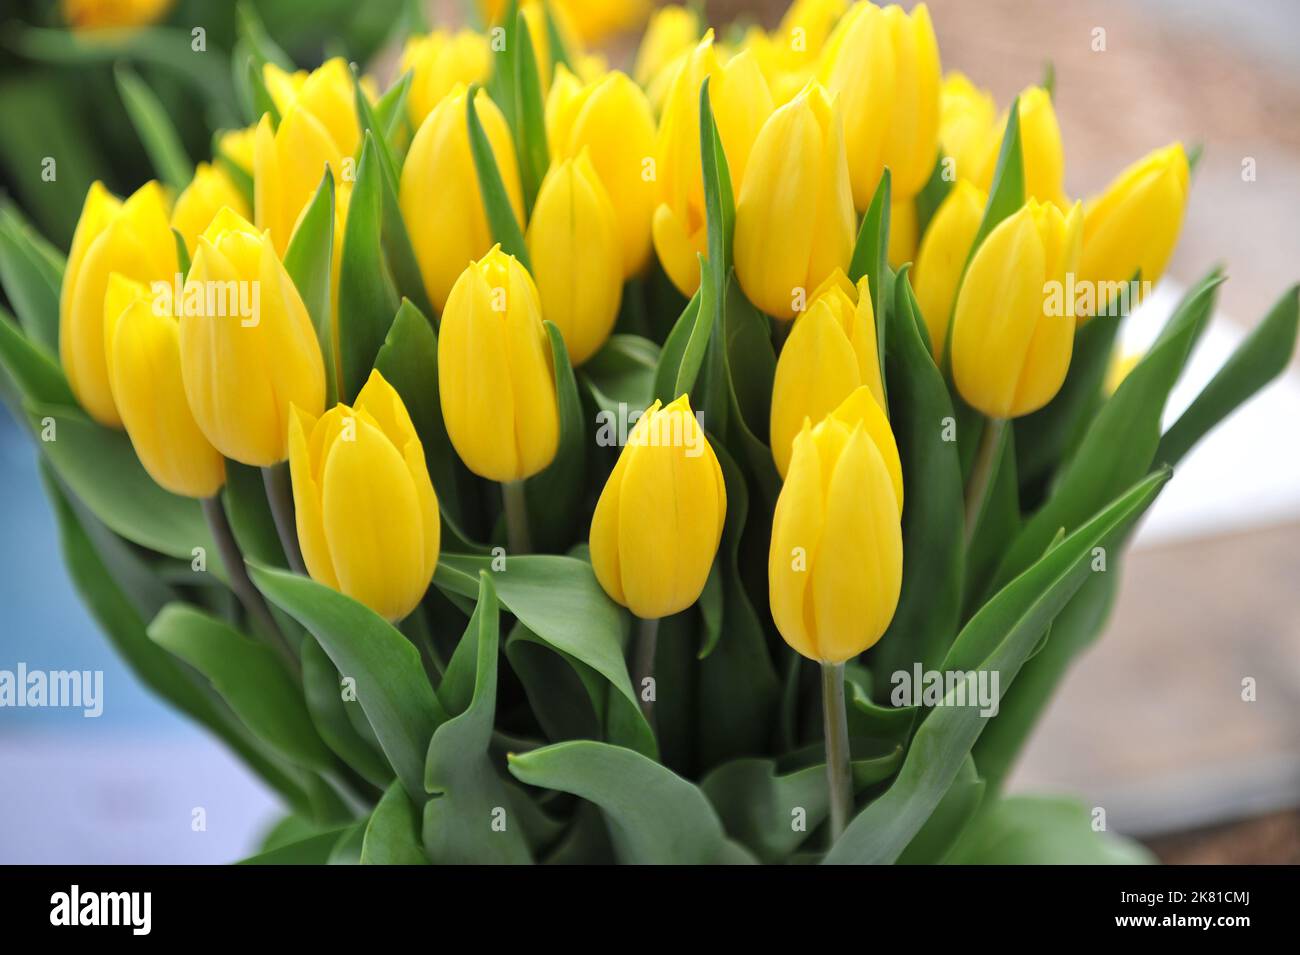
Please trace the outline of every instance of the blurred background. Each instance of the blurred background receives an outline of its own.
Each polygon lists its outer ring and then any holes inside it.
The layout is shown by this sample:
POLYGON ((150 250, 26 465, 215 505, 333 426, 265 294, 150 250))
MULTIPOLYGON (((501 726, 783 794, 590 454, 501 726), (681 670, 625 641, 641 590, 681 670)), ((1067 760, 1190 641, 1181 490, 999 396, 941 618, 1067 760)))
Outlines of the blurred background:
MULTIPOLYGON (((1073 793, 1105 811, 1109 828, 1141 838, 1168 862, 1300 862, 1300 369, 1295 366, 1193 452, 1148 518, 1123 569, 1123 586, 1107 633, 1067 677, 1012 779, 1012 790, 1073 793), (1255 700, 1242 700, 1245 679, 1255 683, 1255 700)), ((1285 0, 1234 4, 1212 0, 931 0, 944 69, 960 69, 1004 103, 1053 65, 1069 193, 1086 197, 1139 155, 1174 140, 1203 145, 1181 243, 1162 287, 1128 322, 1125 347, 1142 349, 1185 286, 1218 261, 1228 266, 1219 309, 1167 411, 1171 421, 1300 270, 1300 4, 1285 0)), ((76 710, 0 708, 0 862, 227 862, 251 852, 277 813, 277 802, 215 741, 150 696, 115 657, 84 611, 62 567, 53 518, 40 487, 32 444, 0 410, 0 668, 104 670, 104 714, 87 720, 76 710), (205 810, 206 830, 190 825, 197 808, 205 810)), ((206 157, 212 131, 234 124, 237 89, 224 109, 187 109, 205 83, 230 84, 227 57, 234 35, 234 5, 180 0, 158 27, 89 50, 64 29, 57 3, 0 1, 0 139, 5 190, 52 241, 66 249, 87 184, 98 176, 120 194, 145 179, 148 164, 117 99, 111 63, 125 57, 166 101, 192 156, 206 157), (209 56, 176 58, 168 50, 197 23, 205 26, 209 56), (58 156, 58 188, 39 180, 40 159, 58 156)), ((305 66, 337 51, 360 62, 394 63, 391 36, 420 12, 436 23, 464 22, 464 5, 454 2, 315 0, 307 17, 299 0, 252 3, 272 39, 305 66)), ((706 13, 715 27, 738 20, 776 26, 785 0, 709 0, 706 13)), ((604 45, 612 65, 630 67, 636 39, 617 35, 604 45)))

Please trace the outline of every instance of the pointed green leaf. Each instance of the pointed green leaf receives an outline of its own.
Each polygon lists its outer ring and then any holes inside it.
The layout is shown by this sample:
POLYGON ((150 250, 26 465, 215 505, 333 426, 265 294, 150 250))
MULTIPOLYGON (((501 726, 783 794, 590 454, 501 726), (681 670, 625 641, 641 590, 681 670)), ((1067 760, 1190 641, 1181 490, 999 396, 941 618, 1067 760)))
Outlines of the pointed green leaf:
POLYGON ((531 266, 521 226, 515 215, 498 166, 475 106, 478 84, 472 84, 469 91, 466 110, 471 151, 483 200, 485 212, 494 241, 500 244, 503 252, 514 256, 531 272, 531 266))
POLYGON ((193 176, 194 168, 164 107, 150 88, 127 66, 120 64, 114 70, 118 90, 124 106, 159 178, 174 191, 178 193, 188 185, 193 176))
POLYGON ((360 859, 361 864, 394 865, 426 865, 430 863, 421 843, 419 815, 400 783, 394 782, 387 789, 372 813, 365 830, 360 859))
POLYGON ((284 264, 313 321, 327 371, 327 407, 338 401, 340 373, 334 331, 333 282, 332 278, 335 216, 334 180, 328 167, 315 194, 294 231, 285 253, 284 264))

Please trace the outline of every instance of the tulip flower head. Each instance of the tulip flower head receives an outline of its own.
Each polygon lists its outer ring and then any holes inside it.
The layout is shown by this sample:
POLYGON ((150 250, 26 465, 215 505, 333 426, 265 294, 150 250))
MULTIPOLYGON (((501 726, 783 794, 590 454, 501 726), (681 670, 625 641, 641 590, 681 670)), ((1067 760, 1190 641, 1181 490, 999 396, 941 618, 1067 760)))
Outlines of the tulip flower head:
POLYGON ((295 286, 275 252, 271 238, 231 210, 223 209, 200 237, 181 300, 176 303, 180 319, 181 363, 186 395, 200 429, 223 455, 251 466, 266 467, 286 460, 289 408, 292 403, 313 416, 322 413, 325 397, 324 361, 313 324, 295 286))
POLYGON ((228 207, 245 219, 252 213, 244 197, 230 177, 220 166, 200 162, 190 183, 177 198, 171 213, 171 225, 182 235, 190 255, 194 253, 199 235, 203 232, 222 208, 228 207))
POLYGON ((162 19, 175 4, 175 0, 60 0, 60 12, 65 23, 74 30, 121 29, 141 27, 162 19))
POLYGON ((516 482, 540 472, 553 461, 558 444, 559 416, 551 351, 542 320, 542 307, 534 280, 519 262, 495 246, 481 259, 464 270, 449 293, 439 331, 438 370, 441 407, 449 436, 461 460, 476 474, 498 482, 516 482))
POLYGON ((294 406, 290 423, 290 465, 298 538, 310 577, 360 602, 392 622, 400 621, 416 607, 432 579, 440 551, 439 507, 426 465, 423 448, 402 399, 376 369, 351 407, 339 404, 319 418, 294 406))
POLYGON ((790 468, 775 508, 768 565, 770 605, 773 619, 783 638, 795 651, 812 660, 832 664, 843 663, 877 643, 894 616, 901 588, 903 555, 899 503, 887 465, 862 423, 851 428, 833 415, 814 427, 808 422, 795 440, 790 468))
POLYGON ((1077 202, 1066 215, 1054 204, 1030 199, 1021 209, 998 224, 975 251, 957 297, 951 341, 953 378, 964 400, 992 419, 1014 418, 1039 409, 1056 395, 1068 370, 1076 325, 1072 296, 1057 293, 1078 265, 1083 226, 1082 206, 1077 202))
POLYGON ((424 35, 414 35, 408 38, 404 46, 399 66, 399 73, 413 72, 407 101, 409 117, 413 127, 418 128, 431 111, 457 86, 485 82, 491 73, 492 57, 487 36, 472 30, 463 29, 454 33, 436 30, 424 35))
POLYGON ((755 142, 736 205, 734 242, 735 272, 741 286, 751 303, 779 319, 793 319, 800 301, 836 270, 847 270, 852 254, 856 224, 840 117, 825 90, 814 84, 769 116, 755 142))
POLYGON ((937 361, 942 357, 950 318, 958 287, 984 212, 987 196, 968 180, 959 179, 936 211, 922 239, 912 279, 918 304, 926 324, 932 351, 937 361))
POLYGON ((718 461, 689 405, 689 398, 684 394, 664 408, 657 400, 638 420, 599 498, 590 530, 591 561, 598 580, 608 595, 640 618, 651 620, 675 614, 694 604, 702 591, 718 549, 726 513, 726 489, 718 461))
POLYGON ((665 5, 655 10, 649 20, 636 55, 632 74, 637 84, 644 88, 649 88, 658 76, 671 64, 696 45, 700 38, 701 28, 699 18, 695 10, 682 5, 665 5))
POLYGON ((88 414, 98 423, 115 428, 122 423, 110 387, 104 338, 105 320, 104 303, 110 275, 114 273, 148 286, 157 281, 172 286, 179 267, 174 235, 170 231, 167 201, 161 185, 149 181, 124 202, 117 200, 98 181, 90 186, 64 271, 60 302, 60 359, 74 394, 88 414))

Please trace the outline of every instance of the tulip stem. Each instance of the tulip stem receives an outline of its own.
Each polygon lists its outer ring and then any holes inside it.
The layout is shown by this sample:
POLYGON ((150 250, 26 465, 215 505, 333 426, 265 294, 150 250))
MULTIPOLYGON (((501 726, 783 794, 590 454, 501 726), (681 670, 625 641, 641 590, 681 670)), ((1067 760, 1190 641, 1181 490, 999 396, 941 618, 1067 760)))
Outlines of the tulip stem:
POLYGON ((845 703, 844 665, 823 662, 821 666, 827 780, 830 811, 830 843, 834 846, 846 828, 853 805, 849 744, 845 703))
POLYGON ((524 481, 519 480, 501 483, 506 523, 508 545, 511 552, 517 554, 528 554, 532 548, 529 526, 524 481))
POLYGON ((287 463, 261 468, 266 496, 283 550, 292 570, 301 575, 307 575, 305 565, 297 536, 292 497, 292 492, 287 463))
POLYGON ((219 496, 202 499, 202 509, 228 575, 231 588, 249 616, 255 627, 283 658, 291 673, 300 678, 301 670, 299 662, 261 594, 249 578, 244 561, 219 496))
POLYGON ((998 450, 1006 423, 1005 419, 991 418, 987 422, 982 432, 970 478, 967 484, 965 496, 965 541, 968 546, 973 537, 982 506, 989 492, 998 450))
POLYGON ((654 698, 657 694, 657 688, 650 694, 651 698, 646 700, 646 679, 653 681, 654 677, 658 638, 659 618, 649 619, 637 618, 637 630, 634 651, 633 675, 635 692, 643 715, 653 728, 654 698))

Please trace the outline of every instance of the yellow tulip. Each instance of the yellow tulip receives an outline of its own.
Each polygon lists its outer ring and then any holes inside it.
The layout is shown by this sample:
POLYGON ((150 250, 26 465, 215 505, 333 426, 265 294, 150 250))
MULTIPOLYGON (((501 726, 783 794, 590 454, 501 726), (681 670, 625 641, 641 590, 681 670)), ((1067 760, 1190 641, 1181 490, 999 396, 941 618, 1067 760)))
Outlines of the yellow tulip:
POLYGON ((957 297, 952 334, 952 372, 963 399, 992 419, 1014 418, 1041 408, 1056 395, 1068 370, 1076 326, 1073 297, 1061 293, 1067 275, 1077 268, 1083 228, 1081 204, 1076 203, 1066 215, 1054 204, 1030 199, 1024 207, 998 224, 975 252, 957 297))
POLYGON ((1163 275, 1179 235, 1187 200, 1190 171, 1186 155, 1180 142, 1151 153, 1122 172, 1101 195, 1088 201, 1084 219, 1084 243, 1078 278, 1080 282, 1095 283, 1097 308, 1104 308, 1102 283, 1128 283, 1140 269, 1142 282, 1154 285, 1163 275))
POLYGON ((223 158, 250 176, 254 175, 255 157, 255 145, 257 124, 241 129, 224 131, 218 135, 216 152, 218 157, 223 158))
POLYGON ((882 9, 866 0, 859 0, 840 21, 824 48, 820 68, 820 79, 839 100, 843 111, 855 206, 860 212, 868 207, 885 166, 891 168, 891 193, 894 201, 913 198, 927 182, 937 158, 941 76, 937 44, 926 4, 918 4, 910 15, 894 4, 882 9))
POLYGON ((440 550, 439 505, 427 469, 424 450, 401 397, 375 369, 351 408, 340 403, 319 418, 293 406, 289 428, 289 455, 298 539, 310 577, 360 602, 392 622, 402 620, 418 605, 432 578, 440 550))
POLYGON ((550 167, 540 187, 527 234, 527 246, 544 317, 558 325, 574 365, 582 364, 606 342, 613 328, 619 310, 622 288, 622 261, 618 239, 618 225, 613 207, 584 149, 577 159, 565 159, 550 167))
POLYGON ((109 382, 104 336, 104 300, 110 274, 115 272, 146 285, 161 281, 171 287, 178 272, 177 245, 169 227, 167 201, 162 187, 155 181, 145 184, 123 203, 112 197, 98 181, 89 189, 64 271, 60 302, 60 358, 71 388, 84 409, 99 423, 117 428, 121 423, 109 382))
MULTIPOLYGON (((1043 87, 1033 86, 1021 91, 1018 100, 1018 107, 1025 177, 1026 196, 1036 198, 1043 202, 1054 202, 1063 209, 1069 208, 1064 189, 1064 153, 1059 126, 1051 97, 1043 87)), ((987 188, 992 188, 991 170, 987 188)), ((1005 118, 999 126, 1005 126, 1005 118)))
POLYGON ((652 220, 657 200, 657 187, 648 169, 654 158, 655 122, 645 93, 623 73, 615 71, 584 85, 561 65, 546 104, 547 134, 553 159, 573 158, 587 149, 592 165, 611 201, 618 228, 616 240, 621 252, 621 274, 627 279, 641 272, 649 259, 652 220))
POLYGON ((231 210, 223 208, 201 236, 179 304, 181 363, 186 395, 200 429, 223 455, 249 465, 267 467, 286 460, 289 408, 292 403, 313 416, 324 410, 325 376, 322 354, 310 316, 268 237, 231 210))
POLYGON ((655 149, 660 201, 653 218, 653 239, 656 252, 668 276, 684 295, 693 295, 699 284, 698 255, 705 255, 707 239, 700 140, 699 97, 704 79, 709 78, 710 102, 726 157, 734 191, 742 185, 756 137, 773 109, 766 82, 751 54, 742 52, 723 65, 713 43, 713 32, 709 31, 683 63, 674 80, 661 116, 655 149))
POLYGON ((60 5, 63 20, 74 30, 86 30, 141 27, 162 19, 174 5, 175 0, 61 0, 60 5))
POLYGON ((651 16, 640 43, 636 56, 632 75, 637 83, 644 87, 649 87, 656 77, 670 64, 697 44, 701 33, 699 17, 694 9, 678 5, 666 5, 656 10, 651 16))
POLYGON ((899 506, 885 461, 862 424, 851 428, 834 416, 813 427, 807 423, 795 440, 790 470, 775 507, 768 566, 770 603, 773 619, 784 640, 797 652, 811 660, 833 664, 843 663, 875 644, 886 630, 896 609, 901 586, 903 557, 899 506))
POLYGON ((227 173, 218 166, 200 162, 190 183, 177 197, 171 216, 171 226, 180 232, 191 255, 194 251, 198 237, 206 228, 221 208, 228 207, 245 219, 252 213, 244 197, 227 173))
POLYGON ((890 267, 896 270, 906 263, 914 260, 917 252, 919 222, 915 199, 907 199, 895 202, 891 206, 887 256, 890 267))
POLYGON ((549 340, 542 323, 541 303, 532 278, 518 261, 494 246, 487 255, 464 270, 451 289, 441 321, 438 348, 438 370, 441 406, 449 437, 460 458, 475 473, 495 481, 514 482, 536 474, 552 462, 558 445, 559 417, 549 340))
MULTIPOLYGON (((431 302, 440 312, 444 309, 450 290, 469 262, 486 254, 493 244, 469 143, 467 123, 467 89, 458 86, 434 108, 415 134, 401 173, 399 203, 431 302)), ((522 192, 510 131, 501 112, 482 89, 476 94, 474 106, 488 139, 517 221, 524 222, 522 192)))
POLYGON ((194 498, 212 498, 225 482, 225 461, 199 428, 188 405, 182 378, 178 321, 145 286, 114 272, 109 278, 104 304, 105 339, 110 382, 115 402, 139 460, 156 484, 173 493, 194 498))
POLYGON ((839 112, 834 109, 824 89, 814 84, 772 114, 759 133, 749 160, 749 169, 740 185, 735 215, 734 250, 736 275, 747 297, 760 309, 782 320, 794 317, 796 301, 838 269, 847 269, 852 254, 856 222, 839 112))
POLYGON ((998 124, 997 106, 991 94, 975 85, 967 76, 959 71, 952 71, 945 78, 941 88, 940 137, 944 153, 953 160, 956 179, 969 181, 986 191, 993 175, 1002 132, 998 124))
POLYGON ((317 121, 327 132, 333 143, 344 156, 354 156, 361 144, 361 129, 355 102, 355 81, 347 63, 342 57, 333 57, 311 72, 299 71, 291 74, 270 63, 264 64, 263 79, 283 121, 294 108, 301 109, 317 121))
POLYGON ((637 421, 599 498, 590 529, 591 562, 599 583, 611 598, 642 619, 656 619, 678 613, 696 602, 705 584, 717 551, 726 515, 726 488, 716 456, 690 407, 688 396, 683 395, 664 408, 657 400, 637 421))
POLYGON ((757 25, 746 31, 742 47, 753 52, 772 91, 775 103, 780 106, 789 101, 813 78, 818 59, 829 36, 848 6, 847 0, 795 0, 787 10, 777 28, 769 34, 757 25))
POLYGON ((922 240, 912 277, 916 298, 927 327, 932 351, 937 361, 942 357, 949 321, 961 276, 987 203, 985 194, 968 180, 959 179, 935 212, 922 240))
POLYGON ((437 30, 425 35, 412 36, 406 41, 399 67, 399 74, 412 71, 412 79, 408 94, 408 112, 412 125, 417 129, 428 114, 459 84, 467 85, 485 82, 491 73, 492 57, 487 37, 472 30, 463 29, 454 33, 437 30))
POLYGON ((814 296, 810 309, 796 319, 779 356, 773 383, 770 419, 770 435, 776 469, 784 478, 789 466, 792 443, 807 418, 817 422, 832 411, 860 386, 866 386, 880 410, 886 407, 879 361, 875 321, 867 277, 863 277, 855 288, 838 268, 814 296))
MULTIPOLYGON (((310 113, 295 104, 283 115, 278 128, 273 129, 269 113, 263 116, 256 129, 254 151, 254 213, 257 227, 268 232, 277 254, 283 257, 301 217, 315 195, 328 167, 336 183, 343 180, 343 161, 350 156, 342 152, 324 126, 310 113)), ((336 244, 341 244, 341 235, 336 235, 336 244)))
MULTIPOLYGON (((650 0, 624 0, 618 3, 607 0, 550 0, 550 11, 568 41, 567 46, 571 51, 575 41, 597 44, 610 35, 635 27, 644 21, 651 7, 650 0)), ((479 7, 487 23, 498 23, 508 6, 507 0, 479 0, 479 7)), ((535 8, 539 19, 545 7, 537 0, 525 0, 519 6, 526 16, 535 15, 528 12, 535 8)))

